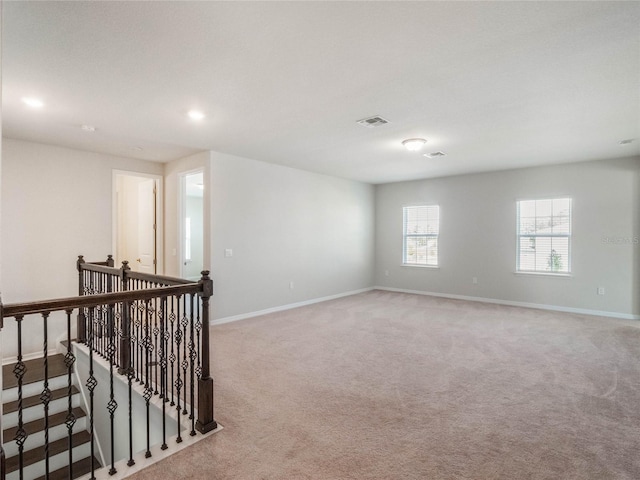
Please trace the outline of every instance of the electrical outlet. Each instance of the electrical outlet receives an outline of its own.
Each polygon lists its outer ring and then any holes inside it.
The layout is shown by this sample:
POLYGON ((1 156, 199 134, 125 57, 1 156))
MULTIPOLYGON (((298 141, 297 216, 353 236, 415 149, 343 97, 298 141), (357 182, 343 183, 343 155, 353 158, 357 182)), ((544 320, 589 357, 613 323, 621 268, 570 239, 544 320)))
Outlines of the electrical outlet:
POLYGON ((478 284, 478 279, 477 277, 473 277, 472 279, 472 283, 474 284, 478 284))
POLYGON ((605 288, 603 287, 598 287, 597 290, 597 294, 600 295, 605 295, 605 288))
POLYGON ((292 289, 294 289, 294 283, 292 280, 289 284, 289 288, 292 289))
POLYGON ((225 249, 224 254, 225 257, 229 258, 233 256, 233 250, 231 249, 225 249))

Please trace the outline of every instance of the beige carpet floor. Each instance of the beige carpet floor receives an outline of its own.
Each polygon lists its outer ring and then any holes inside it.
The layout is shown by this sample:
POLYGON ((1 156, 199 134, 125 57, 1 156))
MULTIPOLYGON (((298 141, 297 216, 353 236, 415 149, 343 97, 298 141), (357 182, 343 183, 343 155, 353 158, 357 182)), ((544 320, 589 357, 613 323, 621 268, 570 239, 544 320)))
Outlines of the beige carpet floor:
POLYGON ((225 430, 134 475, 135 480, 182 479, 547 479, 605 480, 640 479, 640 323, 636 322, 376 291, 211 328, 214 349, 212 363, 216 387, 216 417, 225 430))

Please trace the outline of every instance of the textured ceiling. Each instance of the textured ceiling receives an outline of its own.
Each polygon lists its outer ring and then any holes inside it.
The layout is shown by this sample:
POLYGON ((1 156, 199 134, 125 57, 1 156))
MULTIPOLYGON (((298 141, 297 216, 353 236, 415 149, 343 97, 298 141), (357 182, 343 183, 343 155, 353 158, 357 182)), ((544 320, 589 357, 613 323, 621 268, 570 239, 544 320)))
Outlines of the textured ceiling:
POLYGON ((213 150, 361 181, 377 183, 528 166, 639 155, 639 141, 621 147, 619 140, 640 137, 640 2, 7 2, 3 7, 3 134, 9 137, 162 162, 204 150, 213 150), (429 139, 425 151, 444 151, 448 156, 434 160, 404 150, 401 141, 412 136, 429 139), (392 122, 375 129, 364 128, 355 121, 378 114, 392 122), (20 98, 31 95, 41 97, 47 105, 39 111, 27 109, 20 98), (202 109, 208 117, 196 124, 185 116, 190 108, 202 109), (97 127, 93 134, 79 129, 83 123, 97 127))

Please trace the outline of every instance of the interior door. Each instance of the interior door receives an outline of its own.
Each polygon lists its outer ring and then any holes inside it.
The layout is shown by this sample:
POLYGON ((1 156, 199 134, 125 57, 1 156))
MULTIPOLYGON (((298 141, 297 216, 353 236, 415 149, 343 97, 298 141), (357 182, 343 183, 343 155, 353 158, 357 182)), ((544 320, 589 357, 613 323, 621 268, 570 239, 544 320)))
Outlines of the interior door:
POLYGON ((156 273, 156 195, 155 181, 151 178, 138 183, 138 229, 137 254, 134 269, 140 272, 154 274, 156 273))
POLYGON ((181 196, 180 202, 182 206, 180 213, 181 238, 180 277, 194 281, 198 280, 204 267, 204 192, 204 173, 199 170, 181 175, 181 184, 180 188, 181 196))

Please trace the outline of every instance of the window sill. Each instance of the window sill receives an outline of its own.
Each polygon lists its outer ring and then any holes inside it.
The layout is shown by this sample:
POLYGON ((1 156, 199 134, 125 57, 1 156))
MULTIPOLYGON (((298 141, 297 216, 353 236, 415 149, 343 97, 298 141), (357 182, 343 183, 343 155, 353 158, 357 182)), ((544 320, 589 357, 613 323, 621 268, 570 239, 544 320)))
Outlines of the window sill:
POLYGON ((410 264, 401 264, 402 267, 415 267, 420 268, 435 269, 439 269, 440 267, 436 265, 430 265, 410 264))
POLYGON ((536 276, 556 278, 573 278, 573 275, 570 273, 561 273, 533 272, 519 271, 515 271, 514 274, 524 276, 536 276))

